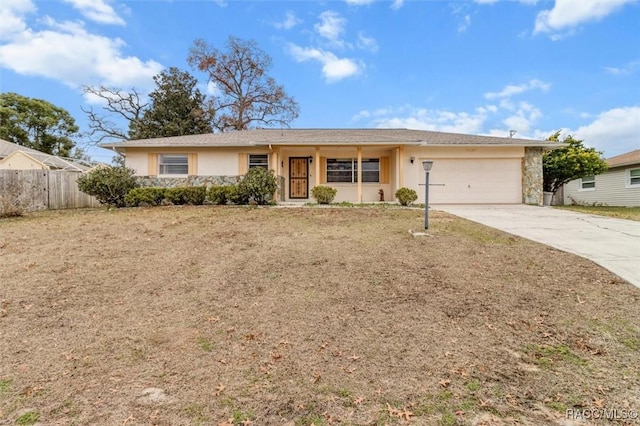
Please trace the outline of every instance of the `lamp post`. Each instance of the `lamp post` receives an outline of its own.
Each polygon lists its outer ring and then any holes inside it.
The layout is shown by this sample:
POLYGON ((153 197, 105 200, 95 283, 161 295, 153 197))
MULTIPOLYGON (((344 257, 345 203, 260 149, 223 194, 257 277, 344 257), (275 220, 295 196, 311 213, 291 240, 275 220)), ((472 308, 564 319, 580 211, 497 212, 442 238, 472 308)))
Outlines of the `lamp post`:
POLYGON ((433 160, 424 160, 422 163, 426 175, 425 190, 425 212, 424 225, 425 229, 429 229, 429 174, 431 169, 433 165, 433 160))

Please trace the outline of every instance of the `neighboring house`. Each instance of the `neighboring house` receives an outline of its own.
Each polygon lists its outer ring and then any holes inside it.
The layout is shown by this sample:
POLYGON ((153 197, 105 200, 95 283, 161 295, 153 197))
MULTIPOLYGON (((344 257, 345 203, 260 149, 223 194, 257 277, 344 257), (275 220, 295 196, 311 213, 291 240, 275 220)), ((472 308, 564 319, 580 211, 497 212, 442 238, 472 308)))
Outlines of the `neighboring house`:
POLYGON ((413 189, 419 194, 419 202, 423 202, 425 174, 421 162, 426 159, 435 160, 429 177, 432 184, 445 184, 430 187, 430 203, 513 203, 542 204, 542 152, 559 146, 551 141, 482 136, 402 129, 256 129, 244 131, 104 143, 100 145, 125 155, 127 167, 132 167, 146 186, 205 185, 233 183, 251 167, 263 167, 274 170, 279 179, 278 201, 310 200, 310 189, 317 185, 327 185, 337 189, 336 201, 363 202, 378 201, 381 188, 387 201, 393 201, 395 191, 403 186, 413 189))
POLYGON ((0 170, 51 170, 49 169, 79 172, 86 171, 90 169, 89 165, 81 163, 77 160, 68 159, 48 154, 1 139, 0 140, 0 170))
POLYGON ((606 159, 609 169, 605 172, 596 176, 589 176, 569 182, 564 187, 564 204, 599 204, 613 206, 640 206, 640 149, 606 159))

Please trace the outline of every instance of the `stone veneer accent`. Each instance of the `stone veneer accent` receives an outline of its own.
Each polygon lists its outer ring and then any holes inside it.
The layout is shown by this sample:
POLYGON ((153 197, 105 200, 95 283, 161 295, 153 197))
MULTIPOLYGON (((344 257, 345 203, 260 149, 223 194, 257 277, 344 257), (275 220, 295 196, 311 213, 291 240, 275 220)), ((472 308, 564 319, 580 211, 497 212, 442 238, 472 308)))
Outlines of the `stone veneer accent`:
POLYGON ((192 186, 204 186, 208 187, 218 185, 232 185, 237 184, 240 180, 242 176, 191 176, 178 178, 150 176, 139 176, 135 178, 141 187, 169 187, 192 186))
POLYGON ((543 147, 525 147, 525 153, 522 162, 522 200, 524 204, 543 205, 543 162, 542 158, 543 152, 543 147))

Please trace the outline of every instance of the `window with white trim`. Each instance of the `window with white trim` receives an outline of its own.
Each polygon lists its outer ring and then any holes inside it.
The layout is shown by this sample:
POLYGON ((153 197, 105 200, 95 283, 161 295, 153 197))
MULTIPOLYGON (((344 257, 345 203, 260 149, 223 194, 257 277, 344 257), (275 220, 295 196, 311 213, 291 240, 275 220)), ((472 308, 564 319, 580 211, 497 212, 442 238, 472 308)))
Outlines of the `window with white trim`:
POLYGON ((265 168, 263 169, 268 169, 268 154, 249 154, 249 166, 248 164, 249 169, 256 167, 265 168))
POLYGON ((159 175, 188 175, 188 158, 187 154, 162 154, 158 156, 159 175))
POLYGON ((594 190, 596 186, 595 178, 595 174, 590 176, 586 176, 581 179, 580 185, 580 189, 583 190, 594 190))
MULTIPOLYGON (((358 160, 350 157, 349 159, 327 159, 327 183, 356 183, 358 178, 358 160)), ((362 159, 362 182, 378 183, 380 180, 380 159, 362 159)))
POLYGON ((638 169, 629 169, 627 170, 628 176, 628 186, 640 186, 640 168, 636 168, 638 169))

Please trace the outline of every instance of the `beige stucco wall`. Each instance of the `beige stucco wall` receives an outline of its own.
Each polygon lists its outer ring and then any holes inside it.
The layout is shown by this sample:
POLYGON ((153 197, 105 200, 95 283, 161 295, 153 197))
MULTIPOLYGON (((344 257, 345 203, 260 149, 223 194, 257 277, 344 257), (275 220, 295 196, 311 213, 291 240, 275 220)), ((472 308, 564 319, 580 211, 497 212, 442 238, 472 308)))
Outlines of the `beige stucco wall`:
POLYGON ((0 169, 9 170, 45 170, 50 168, 48 166, 19 151, 17 151, 12 153, 0 161, 0 169))
MULTIPOLYGON (((461 166, 471 161, 476 171, 489 170, 491 175, 489 182, 484 182, 483 194, 492 191, 496 194, 506 191, 510 194, 504 202, 521 202, 522 194, 522 176, 521 163, 525 155, 525 147, 466 147, 462 146, 440 147, 405 146, 400 148, 394 146, 362 147, 362 158, 372 158, 389 157, 389 183, 362 183, 362 202, 378 201, 380 188, 384 191, 386 201, 394 201, 394 192, 402 186, 414 189, 419 195, 419 203, 424 201, 424 171, 422 165, 424 159, 435 160, 431 183, 438 183, 439 175, 448 179, 455 178, 456 171, 445 176, 442 168, 451 165, 461 166), (411 156, 415 158, 414 163, 410 161, 411 156)), ((239 176, 239 153, 250 154, 270 154, 274 152, 267 147, 250 147, 232 148, 205 148, 187 150, 178 148, 155 149, 151 150, 129 149, 126 154, 126 165, 135 169, 138 176, 146 176, 148 172, 148 153, 152 152, 157 154, 166 153, 190 153, 197 152, 197 175, 202 176, 239 176)), ((276 147, 277 155, 270 155, 270 167, 275 170, 277 175, 284 177, 284 198, 289 201, 289 157, 312 157, 309 166, 309 191, 321 181, 316 174, 316 147, 276 147), (277 164, 272 163, 277 156, 277 164)), ((462 194, 461 188, 476 188, 478 177, 471 174, 451 181, 448 187, 434 187, 431 202, 438 203, 438 193, 446 194, 456 190, 462 194), (458 181, 468 179, 468 183, 458 181)), ((326 183, 338 190, 336 201, 358 202, 358 185, 354 183, 326 183)), ((332 158, 357 158, 357 147, 336 147, 326 146, 320 148, 319 157, 332 158)), ((475 198, 466 202, 479 202, 475 198)), ((462 168, 462 174, 467 171, 462 168)), ((448 200, 452 198, 440 197, 448 200)))

